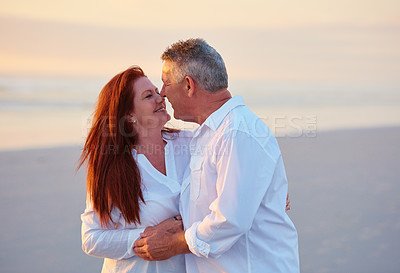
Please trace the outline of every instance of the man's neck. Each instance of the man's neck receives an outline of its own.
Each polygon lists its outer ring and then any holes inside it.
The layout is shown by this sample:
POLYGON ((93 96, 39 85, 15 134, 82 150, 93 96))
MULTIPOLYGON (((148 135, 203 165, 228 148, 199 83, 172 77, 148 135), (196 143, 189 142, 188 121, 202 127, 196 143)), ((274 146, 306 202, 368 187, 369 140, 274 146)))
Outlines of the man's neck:
POLYGON ((210 93, 205 91, 203 92, 201 102, 198 109, 199 111, 195 122, 201 125, 210 115, 216 111, 230 99, 232 98, 232 96, 228 90, 224 88, 224 90, 219 91, 216 93, 210 93))

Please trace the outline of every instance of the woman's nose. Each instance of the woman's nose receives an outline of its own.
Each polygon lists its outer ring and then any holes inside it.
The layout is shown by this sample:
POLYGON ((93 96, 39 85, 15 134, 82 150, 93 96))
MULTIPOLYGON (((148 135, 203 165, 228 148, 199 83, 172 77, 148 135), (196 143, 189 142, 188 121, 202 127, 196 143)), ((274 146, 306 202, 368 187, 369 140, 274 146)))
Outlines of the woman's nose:
POLYGON ((165 98, 160 94, 162 93, 158 94, 157 98, 157 102, 159 103, 165 101, 165 98))

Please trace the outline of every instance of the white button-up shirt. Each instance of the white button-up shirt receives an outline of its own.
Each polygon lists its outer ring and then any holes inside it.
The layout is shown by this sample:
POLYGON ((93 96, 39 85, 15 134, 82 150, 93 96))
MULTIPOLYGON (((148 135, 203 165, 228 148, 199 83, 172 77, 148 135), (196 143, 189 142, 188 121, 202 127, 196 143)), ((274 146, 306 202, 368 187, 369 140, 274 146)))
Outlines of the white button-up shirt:
POLYGON ((227 102, 210 116, 194 133, 191 143, 190 178, 183 182, 180 203, 180 208, 185 228, 185 237, 192 254, 186 254, 186 271, 191 273, 236 272, 240 273, 251 272, 255 273, 274 272, 290 273, 299 272, 298 241, 296 230, 285 209, 288 186, 283 161, 277 141, 265 124, 243 104, 243 97, 237 96, 227 102))
POLYGON ((114 223, 111 229, 101 229, 100 222, 98 216, 94 211, 90 201, 87 199, 87 206, 84 212, 81 216, 82 224, 82 249, 89 255, 97 257, 104 258, 104 262, 102 272, 179 272, 185 272, 185 268, 184 255, 176 256, 164 261, 146 261, 135 256, 133 249, 134 242, 140 237, 140 233, 148 226, 154 226, 166 219, 180 214, 178 205, 181 183, 184 177, 184 173, 189 163, 190 154, 189 149, 189 142, 193 132, 182 131, 177 134, 164 134, 164 138, 167 142, 165 149, 166 176, 156 170, 143 154, 136 154, 136 150, 132 151, 139 168, 142 179, 142 188, 144 199, 146 204, 141 203, 140 208, 140 214, 141 224, 127 224, 122 216, 120 211, 116 208, 112 209, 111 216, 114 223))

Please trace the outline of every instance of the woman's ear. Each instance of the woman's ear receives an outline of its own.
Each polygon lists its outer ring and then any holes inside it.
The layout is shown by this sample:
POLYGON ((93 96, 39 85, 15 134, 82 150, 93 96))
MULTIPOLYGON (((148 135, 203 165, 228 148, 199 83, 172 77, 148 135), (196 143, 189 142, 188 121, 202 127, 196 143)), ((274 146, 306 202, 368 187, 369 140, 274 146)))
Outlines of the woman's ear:
POLYGON ((136 124, 137 123, 137 119, 136 118, 133 114, 129 114, 129 120, 134 124, 136 124))

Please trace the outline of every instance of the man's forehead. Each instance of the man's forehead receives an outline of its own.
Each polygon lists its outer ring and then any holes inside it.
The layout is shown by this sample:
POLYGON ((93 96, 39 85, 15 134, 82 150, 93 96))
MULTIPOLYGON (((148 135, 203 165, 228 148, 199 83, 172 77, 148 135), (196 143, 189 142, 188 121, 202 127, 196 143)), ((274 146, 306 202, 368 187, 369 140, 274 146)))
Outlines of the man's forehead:
POLYGON ((163 73, 168 74, 171 70, 171 66, 167 63, 169 62, 165 62, 163 65, 162 70, 163 73))
POLYGON ((161 78, 163 82, 168 82, 170 79, 171 70, 170 66, 164 64, 162 69, 162 73, 161 78))
POLYGON ((165 73, 169 72, 170 69, 169 66, 168 66, 164 64, 162 70, 163 73, 165 73))

